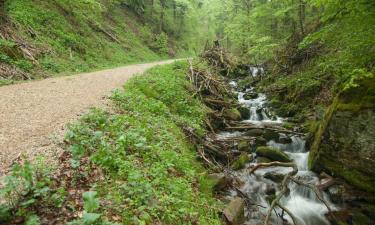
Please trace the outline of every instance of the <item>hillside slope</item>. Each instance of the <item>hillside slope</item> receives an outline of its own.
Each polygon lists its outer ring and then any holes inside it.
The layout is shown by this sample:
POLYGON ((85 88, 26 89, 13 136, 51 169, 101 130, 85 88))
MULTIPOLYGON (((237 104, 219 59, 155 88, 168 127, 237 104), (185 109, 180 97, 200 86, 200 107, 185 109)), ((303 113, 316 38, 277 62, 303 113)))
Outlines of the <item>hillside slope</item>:
MULTIPOLYGON (((131 63, 149 61, 185 54, 192 49, 186 36, 176 37, 167 25, 162 30, 158 30, 157 24, 148 22, 152 17, 139 14, 122 1, 100 0, 81 0, 77 1, 55 0, 46 1, 34 0, 4 0, 1 5, 2 19, 0 30, 0 85, 15 80, 23 80, 44 77, 51 74, 62 73, 82 72, 107 67, 112 67, 131 63), (184 41, 183 47, 176 49, 175 44, 184 41)), ((192 7, 191 11, 196 10, 192 7)))

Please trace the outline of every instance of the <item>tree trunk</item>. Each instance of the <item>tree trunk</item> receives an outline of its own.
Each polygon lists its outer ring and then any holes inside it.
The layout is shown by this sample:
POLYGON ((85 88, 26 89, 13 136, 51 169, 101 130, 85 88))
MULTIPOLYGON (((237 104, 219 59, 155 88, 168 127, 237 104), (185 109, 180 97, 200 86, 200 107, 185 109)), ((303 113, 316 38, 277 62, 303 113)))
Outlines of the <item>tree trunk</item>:
POLYGON ((164 21, 164 10, 163 7, 160 13, 160 17, 159 32, 162 33, 163 32, 164 24, 163 25, 164 21))
POLYGON ((3 25, 6 21, 7 15, 6 17, 5 4, 5 0, 0 0, 0 25, 3 25))

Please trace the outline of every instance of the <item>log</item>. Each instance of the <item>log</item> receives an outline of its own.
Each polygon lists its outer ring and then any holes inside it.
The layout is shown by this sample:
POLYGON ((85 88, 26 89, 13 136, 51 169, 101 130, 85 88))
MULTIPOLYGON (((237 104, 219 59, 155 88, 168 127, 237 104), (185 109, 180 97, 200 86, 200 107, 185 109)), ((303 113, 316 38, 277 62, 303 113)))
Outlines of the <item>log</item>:
POLYGON ((305 134, 293 131, 280 128, 263 127, 251 125, 246 125, 244 126, 231 126, 226 128, 226 129, 235 130, 241 130, 258 129, 264 129, 281 133, 295 134, 300 136, 304 136, 305 134))

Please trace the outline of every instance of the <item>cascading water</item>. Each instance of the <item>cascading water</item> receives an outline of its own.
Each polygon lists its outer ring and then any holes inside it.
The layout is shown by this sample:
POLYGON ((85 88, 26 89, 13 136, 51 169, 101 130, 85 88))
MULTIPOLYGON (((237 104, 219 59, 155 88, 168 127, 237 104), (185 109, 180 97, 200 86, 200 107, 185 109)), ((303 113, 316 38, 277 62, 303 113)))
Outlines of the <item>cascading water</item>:
MULTIPOLYGON (((250 110, 250 117, 249 119, 244 121, 245 122, 256 124, 265 123, 282 123, 282 119, 278 117, 271 118, 271 115, 267 114, 265 110, 268 110, 265 106, 266 100, 267 99, 265 95, 260 93, 257 98, 245 100, 247 99, 244 98, 245 93, 244 92, 240 92, 238 94, 238 101, 243 105, 249 108, 250 110)), ((245 92, 249 92, 254 90, 252 88, 250 89, 246 89, 246 91, 245 92)))
MULTIPOLYGON (((255 176, 250 176, 247 169, 232 172, 241 180, 243 184, 239 189, 249 197, 256 206, 252 207, 247 213, 248 224, 263 224, 264 216, 266 214, 268 206, 267 196, 269 196, 269 190, 273 189, 277 192, 279 189, 277 183, 265 178, 265 174, 270 173, 287 174, 292 168, 275 167, 269 168, 258 169, 255 176)), ((300 186, 291 182, 289 185, 290 191, 289 195, 283 197, 280 202, 284 206, 291 211, 298 221, 298 225, 326 225, 330 224, 324 215, 328 213, 326 206, 318 199, 313 191, 305 186, 300 186)), ((296 164, 299 170, 296 177, 306 183, 314 184, 318 181, 318 177, 313 172, 309 171, 307 165, 308 153, 305 148, 305 140, 300 136, 281 133, 279 140, 269 140, 266 145, 277 148, 287 153, 296 164), (280 142, 280 138, 286 141, 280 142)), ((282 124, 284 119, 269 114, 270 110, 266 107, 267 99, 265 94, 257 93, 257 97, 250 99, 244 99, 246 93, 242 92, 238 92, 238 98, 239 102, 250 110, 250 118, 242 122, 258 125, 282 124)), ((247 134, 240 132, 224 132, 218 135, 218 138, 224 139, 230 137, 239 137, 247 134)), ((272 224, 285 224, 273 214, 272 224)), ((259 69, 252 68, 252 76, 256 76, 259 72, 259 69)), ((231 81, 231 86, 237 88, 237 82, 231 81)), ((291 224, 292 221, 290 217, 284 216, 291 224)), ((251 88, 244 92, 251 92, 255 91, 251 88)), ((231 195, 237 195, 236 191, 232 191, 231 195)), ((282 210, 276 210, 280 215, 282 210)), ((253 162, 247 166, 252 166, 253 162)))

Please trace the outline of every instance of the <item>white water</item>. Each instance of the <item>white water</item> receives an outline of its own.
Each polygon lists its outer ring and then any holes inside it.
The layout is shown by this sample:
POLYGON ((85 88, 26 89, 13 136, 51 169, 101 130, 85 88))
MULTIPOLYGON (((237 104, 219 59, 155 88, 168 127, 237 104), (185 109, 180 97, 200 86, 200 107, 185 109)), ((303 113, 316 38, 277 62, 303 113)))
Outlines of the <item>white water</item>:
MULTIPOLYGON (((276 117, 276 119, 271 118, 265 113, 264 108, 265 110, 266 96, 263 94, 258 94, 258 97, 254 99, 246 100, 244 98, 245 93, 241 92, 239 92, 238 97, 238 101, 243 105, 249 108, 250 110, 250 118, 247 120, 242 121, 244 122, 256 124, 264 123, 271 124, 273 123, 278 124, 282 123, 282 119, 280 117, 276 117)), ((252 89, 247 89, 246 92, 252 91, 252 89)))
POLYGON ((264 69, 262 68, 250 66, 249 69, 250 74, 254 77, 257 77, 259 75, 263 75, 264 73, 264 69))
MULTIPOLYGON (((291 183, 289 183, 290 191, 289 195, 281 199, 281 204, 291 211, 295 215, 299 225, 330 225, 325 216, 329 211, 324 204, 318 200, 313 191, 306 187, 291 183)), ((240 190, 247 194, 250 199, 258 204, 267 208, 256 207, 248 212, 248 219, 250 224, 257 224, 262 221, 267 210, 268 204, 266 197, 266 190, 273 186, 278 191, 277 184, 267 179, 263 178, 263 175, 268 172, 275 172, 283 174, 287 173, 292 170, 288 168, 275 167, 277 168, 266 168, 257 170, 256 176, 249 176, 247 170, 233 172, 245 183, 240 190)), ((299 171, 296 177, 310 184, 314 184, 318 181, 318 177, 312 172, 308 170, 308 153, 305 148, 305 140, 298 136, 294 135, 289 137, 292 141, 289 143, 279 143, 274 140, 269 141, 266 145, 277 148, 286 152, 297 165, 299 171)), ((268 124, 283 124, 283 119, 279 117, 270 118, 264 111, 266 109, 267 97, 263 94, 259 94, 257 98, 246 101, 243 97, 245 93, 238 92, 238 98, 239 102, 250 109, 250 118, 243 121, 249 123, 261 125, 268 124)), ((238 132, 231 133, 227 132, 220 134, 222 138, 234 136, 240 136, 244 133, 238 132)), ((282 221, 273 214, 272 224, 282 224, 282 221)), ((252 76, 256 75, 260 72, 253 68, 252 76)), ((237 87, 237 83, 231 82, 232 87, 237 87)), ((291 217, 285 216, 291 223, 292 223, 291 217)), ((285 138, 286 134, 279 134, 282 136, 285 138)), ((245 91, 253 91, 251 88, 245 91)), ((279 214, 282 211, 278 210, 279 214)), ((236 194, 234 191, 232 195, 236 194)))

